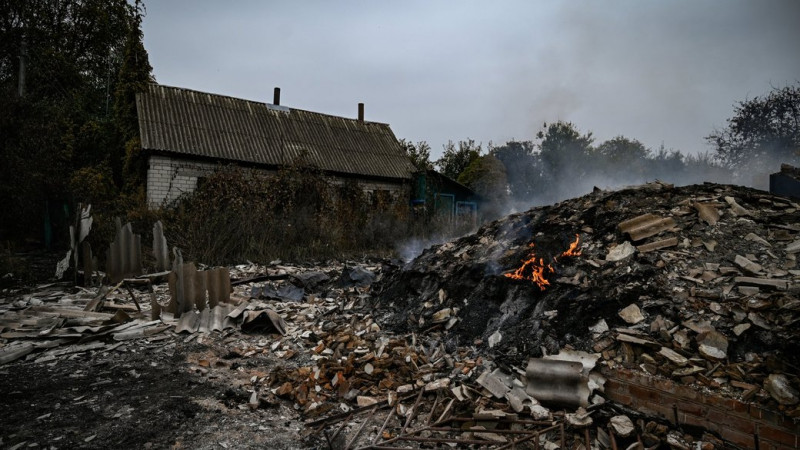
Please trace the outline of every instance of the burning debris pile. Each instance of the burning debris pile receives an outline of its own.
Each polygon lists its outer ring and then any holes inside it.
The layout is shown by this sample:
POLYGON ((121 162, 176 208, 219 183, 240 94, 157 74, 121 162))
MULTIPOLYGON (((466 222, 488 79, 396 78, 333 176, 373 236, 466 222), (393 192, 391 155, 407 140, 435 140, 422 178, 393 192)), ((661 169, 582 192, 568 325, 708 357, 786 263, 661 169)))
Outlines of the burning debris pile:
POLYGON ((495 359, 522 366, 527 359, 571 349, 599 353, 603 368, 628 368, 748 402, 757 402, 792 417, 799 417, 800 363, 800 273, 795 256, 800 250, 800 204, 748 188, 710 184, 680 187, 656 183, 614 192, 597 191, 587 196, 509 216, 484 226, 475 234, 429 249, 402 270, 391 274, 379 285, 378 323, 394 331, 438 334, 449 349, 468 344, 490 351, 495 359))

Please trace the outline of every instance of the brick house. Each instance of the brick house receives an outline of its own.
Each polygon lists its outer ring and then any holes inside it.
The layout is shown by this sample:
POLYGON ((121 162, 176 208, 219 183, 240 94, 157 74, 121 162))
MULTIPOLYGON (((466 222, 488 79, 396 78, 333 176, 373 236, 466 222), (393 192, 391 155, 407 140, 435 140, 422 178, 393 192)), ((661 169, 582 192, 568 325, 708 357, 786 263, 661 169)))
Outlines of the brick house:
POLYGON ((166 206, 183 194, 193 192, 200 181, 223 164, 235 164, 255 170, 275 171, 303 156, 305 162, 318 167, 333 183, 342 183, 346 180, 356 180, 366 192, 393 195, 408 195, 414 169, 388 124, 364 121, 363 104, 359 104, 359 118, 353 119, 280 106, 280 90, 276 88, 273 104, 241 99, 151 83, 145 92, 137 94, 136 101, 142 149, 148 160, 146 183, 148 205, 152 207, 166 206))

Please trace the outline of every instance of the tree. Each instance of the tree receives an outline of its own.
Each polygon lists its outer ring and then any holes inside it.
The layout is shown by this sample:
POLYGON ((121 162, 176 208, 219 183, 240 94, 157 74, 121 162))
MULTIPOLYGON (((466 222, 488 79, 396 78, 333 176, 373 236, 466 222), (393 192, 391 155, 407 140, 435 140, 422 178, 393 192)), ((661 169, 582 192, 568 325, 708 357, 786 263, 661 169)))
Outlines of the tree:
POLYGON ((712 146, 718 160, 725 166, 737 172, 747 171, 777 169, 776 165, 782 162, 797 164, 800 154, 800 84, 773 90, 768 95, 739 102, 734 108, 734 116, 727 120, 727 127, 713 132, 706 139, 712 146))
POLYGON ((137 0, 125 42, 124 55, 118 78, 114 104, 115 120, 124 144, 124 166, 125 186, 129 192, 143 186, 146 169, 146 162, 141 153, 141 146, 138 127, 138 121, 135 94, 145 91, 149 83, 154 81, 148 55, 143 44, 143 34, 141 29, 142 9, 141 3, 137 0))
POLYGON ((474 159, 460 175, 457 181, 465 185, 481 196, 483 200, 481 208, 483 217, 490 219, 498 217, 505 209, 508 199, 506 168, 500 160, 491 154, 487 154, 474 159))
POLYGON ((648 165, 648 158, 650 151, 639 141, 635 139, 630 139, 620 135, 604 142, 598 146, 596 150, 599 162, 597 169, 603 171, 608 176, 615 180, 623 182, 643 182, 646 176, 648 165))
POLYGON ((550 124, 545 123, 542 130, 537 133, 537 138, 542 139, 539 145, 541 157, 547 169, 553 174, 561 175, 572 174, 572 176, 578 176, 590 170, 591 166, 588 162, 592 154, 592 144, 594 140, 591 132, 582 135, 571 122, 558 121, 550 124))
MULTIPOLYGON (((109 175, 109 166, 116 185, 121 185, 123 148, 111 115, 112 101, 122 60, 122 52, 130 26, 138 14, 140 3, 132 5, 125 0, 59 0, 41 1, 11 0, 0 3, 0 137, 0 159, 4 162, 0 167, 0 201, 7 207, 0 219, 0 229, 8 230, 12 237, 40 237, 43 223, 63 221, 71 203, 82 200, 86 189, 70 190, 85 178, 89 184, 109 175)), ((58 227, 53 235, 65 234, 58 227)))
POLYGON ((423 171, 433 168, 433 164, 430 160, 430 145, 425 141, 420 141, 415 144, 412 142, 401 138, 399 141, 403 149, 417 170, 423 171))
POLYGON ((540 161, 535 152, 536 148, 532 141, 510 141, 503 145, 491 148, 489 153, 497 158, 505 167, 510 197, 517 203, 530 205, 535 194, 536 182, 541 172, 540 161))
POLYGON ((458 149, 452 140, 445 145, 442 157, 435 162, 439 169, 439 172, 450 178, 456 180, 459 176, 467 167, 471 163, 481 155, 482 148, 480 144, 476 144, 474 140, 468 139, 467 141, 458 141, 458 149))

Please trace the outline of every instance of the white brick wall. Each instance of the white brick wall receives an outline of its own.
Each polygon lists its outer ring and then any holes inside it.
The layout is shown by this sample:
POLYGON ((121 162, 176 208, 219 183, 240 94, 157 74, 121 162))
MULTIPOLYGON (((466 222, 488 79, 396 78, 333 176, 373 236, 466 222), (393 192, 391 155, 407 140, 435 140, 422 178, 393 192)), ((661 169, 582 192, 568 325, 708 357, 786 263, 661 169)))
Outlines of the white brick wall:
POLYGON ((210 174, 218 168, 217 164, 187 160, 183 160, 166 156, 152 155, 149 159, 149 166, 147 176, 147 200, 149 205, 154 208, 168 205, 184 193, 191 193, 196 189, 198 177, 210 174))
MULTIPOLYGON (((147 175, 147 200, 150 207, 155 208, 167 206, 183 194, 192 192, 196 189, 198 177, 207 176, 220 167, 217 163, 203 162, 158 155, 152 155, 149 159, 149 165, 147 175)), ((375 181, 363 181, 359 183, 364 191, 371 192, 382 190, 390 191, 394 196, 402 186, 396 183, 375 181)), ((344 184, 344 178, 332 177, 328 180, 336 184, 344 184)))

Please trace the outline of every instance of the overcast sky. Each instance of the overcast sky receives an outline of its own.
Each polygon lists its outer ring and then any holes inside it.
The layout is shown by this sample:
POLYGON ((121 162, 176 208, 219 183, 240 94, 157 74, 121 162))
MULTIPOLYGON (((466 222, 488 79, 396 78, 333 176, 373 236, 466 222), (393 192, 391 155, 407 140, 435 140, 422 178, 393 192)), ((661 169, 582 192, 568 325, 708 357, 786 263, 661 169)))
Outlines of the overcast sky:
POLYGON ((274 86, 282 87, 281 103, 290 107, 349 117, 357 116, 357 102, 365 102, 366 120, 389 123, 398 138, 429 141, 436 159, 447 140, 474 139, 483 143, 533 139, 544 122, 571 121, 582 131, 593 131, 598 143, 618 135, 634 138, 655 149, 662 145, 688 153, 710 150, 702 139, 732 115, 734 103, 800 81, 800 1, 677 0, 581 1, 249 1, 145 0, 144 40, 158 83, 271 103, 274 86))

